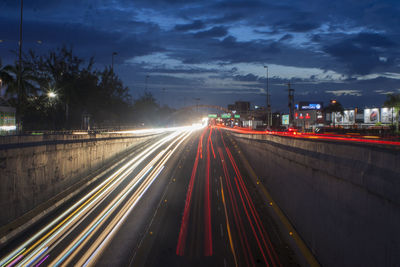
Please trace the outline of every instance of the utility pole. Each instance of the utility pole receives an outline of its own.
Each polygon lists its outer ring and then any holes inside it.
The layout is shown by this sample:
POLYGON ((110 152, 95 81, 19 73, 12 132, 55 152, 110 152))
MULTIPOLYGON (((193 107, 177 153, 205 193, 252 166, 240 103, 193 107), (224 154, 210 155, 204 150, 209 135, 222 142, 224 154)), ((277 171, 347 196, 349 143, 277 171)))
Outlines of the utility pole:
POLYGON ((291 85, 289 81, 288 86, 288 103, 290 118, 290 125, 293 125, 294 119, 294 89, 291 88, 291 85))
POLYGON ((194 98, 196 102, 196 112, 198 115, 198 106, 200 99, 201 98, 194 98))
MULTIPOLYGON (((165 94, 165 90, 167 89, 163 88, 162 89, 162 97, 164 106, 166 106, 165 94)), ((161 107, 161 104, 160 105, 161 107)))
POLYGON ((145 82, 145 93, 147 93, 148 85, 147 87, 149 75, 146 75, 145 82))
POLYGON ((21 130, 22 124, 22 114, 21 110, 22 104, 22 89, 21 87, 22 83, 21 79, 22 73, 22 39, 23 9, 23 0, 21 0, 20 18, 19 39, 19 48, 18 77, 17 81, 18 91, 18 98, 17 102, 18 102, 17 108, 20 110, 17 110, 18 118, 19 129, 17 130, 21 130))

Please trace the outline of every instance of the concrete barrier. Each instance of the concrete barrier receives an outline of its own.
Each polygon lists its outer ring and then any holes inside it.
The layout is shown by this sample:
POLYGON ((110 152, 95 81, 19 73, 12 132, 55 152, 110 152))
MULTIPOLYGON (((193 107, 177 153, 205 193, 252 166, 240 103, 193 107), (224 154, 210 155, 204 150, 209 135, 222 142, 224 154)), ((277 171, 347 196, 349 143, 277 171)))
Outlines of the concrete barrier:
POLYGON ((400 259, 400 148, 394 147, 338 142, 319 141, 267 135, 256 135, 232 133, 236 140, 262 182, 268 189, 274 199, 292 223, 298 232, 323 266, 398 266, 400 259))
POLYGON ((0 138, 0 228, 45 202, 78 182, 83 178, 122 155, 127 151, 132 150, 137 145, 157 136, 149 134, 145 135, 111 134, 81 134, 79 135, 8 136, 0 138))

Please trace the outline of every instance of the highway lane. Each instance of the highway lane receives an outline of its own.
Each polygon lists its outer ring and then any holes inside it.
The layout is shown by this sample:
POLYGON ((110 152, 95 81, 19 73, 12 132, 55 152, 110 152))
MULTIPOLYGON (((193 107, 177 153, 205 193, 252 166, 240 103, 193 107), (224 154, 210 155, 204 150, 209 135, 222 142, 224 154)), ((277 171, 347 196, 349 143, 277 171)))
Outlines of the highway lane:
MULTIPOLYGON (((268 207, 261 196, 257 195, 256 191, 247 176, 247 172, 238 159, 237 155, 238 151, 224 132, 217 128, 209 127, 191 137, 181 154, 176 154, 174 160, 179 164, 172 164, 169 168, 168 186, 163 187, 162 196, 159 200, 152 217, 141 231, 141 239, 138 244, 129 254, 120 254, 121 261, 112 260, 115 251, 124 247, 129 247, 116 238, 112 243, 109 250, 104 253, 98 264, 106 266, 119 264, 135 266, 297 266, 293 253, 281 238, 277 227, 268 215, 268 207)), ((129 226, 124 231, 123 235, 129 235, 129 226)))
POLYGON ((1 251, 0 266, 69 266, 73 265, 120 266, 297 266, 292 252, 280 236, 278 229, 268 214, 268 207, 249 179, 247 171, 238 158, 239 151, 227 136, 226 132, 215 127, 189 128, 173 130, 164 137, 144 147, 111 172, 85 194, 77 198, 60 208, 57 213, 43 221, 11 246, 1 251))
POLYGON ((35 231, 28 231, 24 234, 24 238, 19 238, 20 244, 8 247, 2 248, 0 266, 28 266, 49 265, 53 266, 68 265, 92 265, 101 253, 135 207, 164 169, 165 164, 182 142, 190 136, 195 129, 191 126, 172 130, 154 142, 149 144, 108 175, 89 192, 58 210, 58 214, 53 215, 46 220, 42 220, 43 225, 32 227, 35 231))

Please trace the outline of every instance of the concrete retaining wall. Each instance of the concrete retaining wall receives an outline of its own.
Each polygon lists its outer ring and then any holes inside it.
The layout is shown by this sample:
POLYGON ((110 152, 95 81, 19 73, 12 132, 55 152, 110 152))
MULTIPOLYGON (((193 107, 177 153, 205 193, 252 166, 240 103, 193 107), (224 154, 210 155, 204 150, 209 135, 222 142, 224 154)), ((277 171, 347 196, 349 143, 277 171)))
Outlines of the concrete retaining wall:
POLYGON ((234 134, 234 135, 242 150, 258 174, 263 174, 260 178, 275 200, 323 266, 397 266, 400 262, 400 148, 333 142, 325 142, 265 135, 234 134))
POLYGON ((111 161, 126 151, 156 136, 148 135, 137 136, 117 134, 96 134, 92 135, 84 134, 82 135, 15 136, 1 137, 0 140, 0 226, 5 225, 76 183, 82 178, 111 161))

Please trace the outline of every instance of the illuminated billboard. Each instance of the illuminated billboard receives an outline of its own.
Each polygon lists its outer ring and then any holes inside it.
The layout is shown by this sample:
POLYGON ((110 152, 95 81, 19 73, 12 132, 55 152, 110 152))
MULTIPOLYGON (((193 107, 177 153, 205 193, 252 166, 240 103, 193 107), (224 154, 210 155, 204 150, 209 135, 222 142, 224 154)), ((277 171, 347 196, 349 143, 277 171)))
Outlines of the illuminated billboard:
POLYGON ((298 107, 299 110, 321 110, 323 107, 323 102, 299 102, 298 107))
POLYGON ((282 125, 289 125, 289 115, 282 115, 282 125))
POLYGON ((392 123, 396 122, 397 116, 396 112, 394 108, 388 108, 384 107, 386 108, 381 108, 381 122, 384 123, 392 123))
POLYGON ((379 113, 379 109, 377 108, 374 108, 370 109, 364 109, 364 123, 376 123, 380 122, 379 113))
POLYGON ((355 110, 345 110, 343 115, 342 122, 344 124, 354 124, 355 122, 355 110))
POLYGON ((340 112, 336 112, 333 117, 336 124, 343 124, 344 122, 344 114, 343 116, 340 112))

